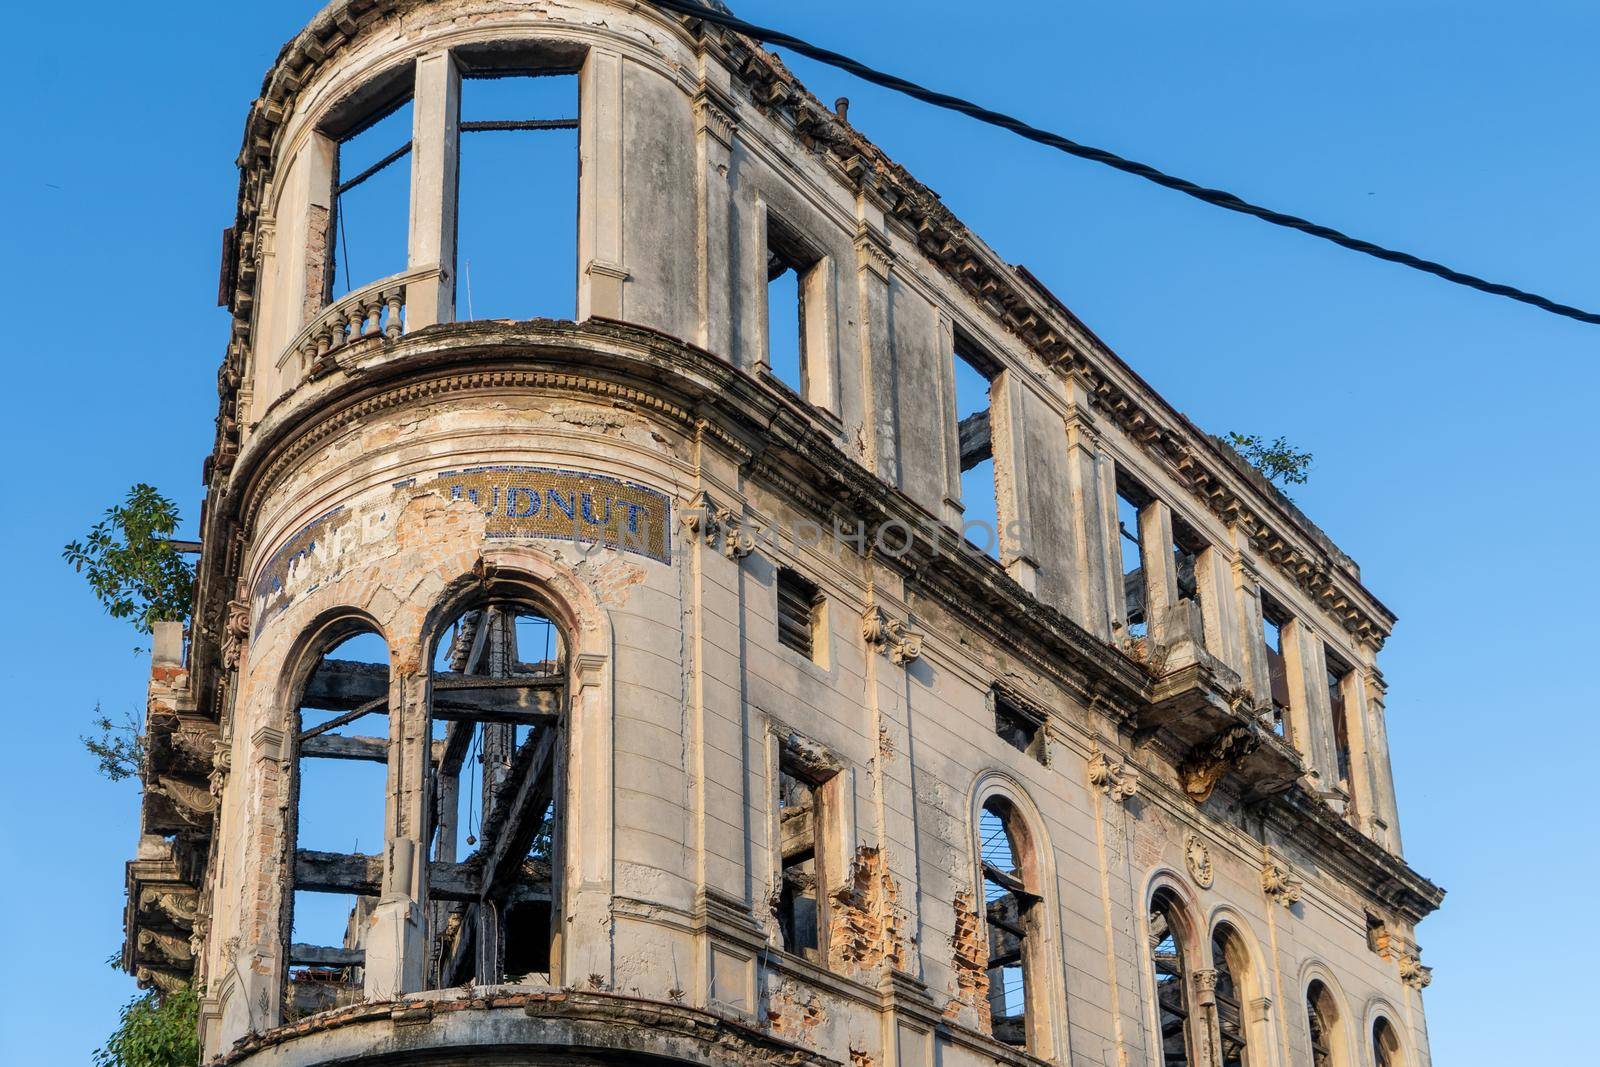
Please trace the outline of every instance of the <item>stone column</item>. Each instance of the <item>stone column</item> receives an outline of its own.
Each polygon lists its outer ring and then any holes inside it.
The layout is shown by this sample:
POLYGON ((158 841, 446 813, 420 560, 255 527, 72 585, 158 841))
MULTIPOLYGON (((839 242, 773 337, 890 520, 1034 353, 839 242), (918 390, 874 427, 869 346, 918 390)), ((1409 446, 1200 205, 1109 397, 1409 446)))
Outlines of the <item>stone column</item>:
POLYGON ((447 50, 422 56, 417 60, 413 104, 412 172, 408 253, 408 269, 413 271, 437 266, 440 275, 407 286, 406 323, 408 331, 454 319, 460 78, 453 57, 447 50))
POLYGON ((1176 564, 1173 552, 1172 512, 1167 504, 1157 498, 1144 506, 1139 513, 1139 535, 1144 579, 1146 615, 1149 634, 1156 645, 1169 645, 1188 635, 1174 631, 1172 611, 1178 603, 1176 564))
POLYGON ((1101 576, 1107 560, 1105 539, 1108 526, 1101 483, 1102 462, 1099 437, 1092 412, 1087 384, 1075 373, 1067 379, 1066 455, 1065 466, 1070 498, 1059 503, 1068 509, 1071 558, 1062 562, 1068 571, 1070 586, 1069 608, 1076 621, 1091 633, 1105 641, 1111 638, 1112 611, 1108 601, 1108 586, 1101 576))
POLYGON ((1271 699, 1270 665, 1267 661, 1259 577, 1241 558, 1232 563, 1231 572, 1232 596, 1237 607, 1236 626, 1240 650, 1240 671, 1258 706, 1270 705, 1271 699))
POLYGON ((883 212, 864 187, 857 195, 856 276, 859 303, 858 332, 866 448, 863 463, 890 485, 900 485, 898 442, 899 405, 896 396, 896 363, 890 327, 890 300, 891 256, 883 228, 883 212))
POLYGON ((1374 837, 1398 857, 1402 849, 1386 727, 1385 706, 1386 691, 1382 676, 1374 666, 1358 668, 1365 709, 1364 724, 1373 790, 1374 837))
POLYGON ((1322 642, 1304 621, 1294 617, 1281 628, 1285 666, 1290 694, 1289 717, 1293 741, 1319 789, 1327 790, 1337 783, 1337 769, 1331 741, 1331 716, 1326 683, 1327 668, 1322 642))
POLYGON ((431 744, 429 713, 429 673, 421 664, 425 662, 419 636, 406 656, 391 655, 391 664, 409 664, 393 671, 389 694, 388 795, 381 895, 368 919, 365 939, 364 990, 367 1000, 388 1000, 424 987, 427 956, 427 929, 422 905, 426 898, 427 841, 422 838, 426 832, 431 744))
POLYGON ((620 319, 624 313, 624 283, 628 277, 624 264, 623 217, 623 146, 621 134, 623 118, 623 58, 617 53, 596 49, 591 51, 580 76, 580 193, 578 239, 580 262, 583 266, 578 295, 578 319, 596 316, 620 319))
POLYGON ((704 63, 700 89, 694 98, 698 171, 700 256, 698 274, 700 310, 698 342, 705 350, 735 362, 733 297, 740 260, 735 231, 730 175, 738 125, 735 101, 728 91, 726 71, 718 63, 704 63))
POLYGON ((1010 370, 1003 370, 992 379, 990 389, 990 423, 996 481, 999 557, 1011 577, 1030 593, 1037 593, 1038 562, 1032 536, 1032 519, 1028 468, 1029 458, 1025 423, 1027 398, 1026 387, 1010 370))
POLYGON ((1374 823, 1376 812, 1370 751, 1366 688, 1361 669, 1357 668, 1348 672, 1342 680, 1341 690, 1345 705, 1345 720, 1349 750, 1350 772, 1349 790, 1357 827, 1369 836, 1379 838, 1374 823))
POLYGON ((1195 582, 1200 591, 1200 606, 1204 614, 1206 650, 1243 676, 1245 672, 1244 650, 1239 641, 1238 603, 1234 595, 1233 578, 1233 563, 1226 549, 1211 545, 1195 561, 1195 582))

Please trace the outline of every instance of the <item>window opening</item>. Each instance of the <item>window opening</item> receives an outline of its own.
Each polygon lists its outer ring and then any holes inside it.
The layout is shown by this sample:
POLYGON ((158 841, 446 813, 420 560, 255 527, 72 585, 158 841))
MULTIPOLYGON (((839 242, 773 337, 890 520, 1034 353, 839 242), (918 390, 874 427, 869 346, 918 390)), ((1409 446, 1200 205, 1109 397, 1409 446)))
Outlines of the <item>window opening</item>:
POLYGON ((1337 1011, 1327 987, 1319 981, 1313 981, 1307 989, 1307 1003, 1308 1025, 1313 1067, 1333 1067, 1333 1051, 1334 1027, 1337 1023, 1337 1011))
MULTIPOLYGON (((1199 579, 1199 561, 1207 546, 1203 538, 1191 527, 1181 520, 1174 518, 1172 523, 1174 568, 1178 596, 1180 601, 1190 601, 1203 610, 1199 579)), ((1204 648, 1204 634, 1203 629, 1193 636, 1204 648)))
POLYGON ((821 834, 821 800, 819 788, 785 761, 780 768, 778 796, 779 806, 781 870, 778 910, 778 920, 783 946, 786 950, 819 965, 825 964, 825 923, 822 905, 823 893, 821 834))
POLYGON ((1373 1033, 1373 1056, 1375 1067, 1401 1067, 1402 1055, 1398 1034, 1388 1020, 1380 1017, 1374 1022, 1373 1033))
POLYGON ((990 700, 993 706, 996 733, 1011 746, 1039 761, 1044 763, 1043 724, 1039 716, 999 690, 992 690, 990 700))
MULTIPOLYGON (((337 247, 330 261, 324 301, 337 299, 364 285, 406 271, 408 258, 412 143, 412 102, 409 98, 342 140, 338 146, 335 175, 334 217, 329 238, 337 247)), ((314 220, 309 232, 318 232, 314 220)))
POLYGON ((430 712, 432 799, 429 833, 429 982, 435 988, 529 978, 549 982, 557 912, 561 731, 566 709, 565 650, 560 631, 548 617, 515 603, 493 603, 464 613, 442 632, 435 645, 430 712))
POLYGON ((991 800, 983 807, 978 824, 988 940, 988 973, 991 1032, 996 1039, 1019 1048, 1026 1046, 1029 973, 1029 936, 1033 909, 1041 899, 1029 890, 1020 867, 1011 826, 1012 811, 1004 801, 991 800))
POLYGON ((1329 650, 1325 650, 1327 683, 1332 722, 1337 775, 1339 784, 1348 794, 1351 787, 1351 749, 1348 717, 1344 692, 1346 680, 1352 669, 1343 663, 1329 650))
POLYGON ((1142 512, 1149 499, 1147 493, 1119 476, 1117 480, 1117 516, 1123 575, 1122 584, 1125 617, 1128 636, 1141 641, 1148 635, 1147 592, 1143 563, 1142 512))
POLYGON ((998 494, 992 436, 992 388, 1000 367, 963 333, 956 331, 953 357, 955 390, 955 416, 957 423, 961 496, 963 508, 963 536, 996 560, 1000 553, 998 494))
POLYGON ((1283 627, 1288 624, 1289 616, 1265 591, 1261 591, 1262 637, 1270 681, 1270 726, 1279 737, 1287 737, 1288 729, 1289 694, 1287 670, 1283 650, 1283 627))
POLYGON ((807 348, 807 319, 822 312, 808 300, 816 279, 812 275, 822 259, 793 229, 775 215, 767 216, 767 290, 768 366, 773 376, 798 395, 809 400, 810 353, 807 348))
POLYGON ((781 643, 809 659, 816 660, 818 651, 817 631, 818 619, 824 601, 817 586, 790 569, 780 568, 777 579, 778 635, 781 643))
POLYGON ((1151 953, 1154 973, 1163 1067, 1189 1067, 1189 1003, 1186 968, 1175 919, 1176 902, 1165 893, 1158 893, 1153 901, 1149 917, 1151 953))
POLYGON ((457 302, 464 319, 573 318, 576 309, 578 182, 578 78, 564 72, 538 75, 467 75, 462 78, 457 206, 457 302))
POLYGON ((358 1002, 362 997, 366 922, 380 890, 371 874, 384 850, 387 780, 389 667, 387 646, 378 634, 368 631, 345 638, 322 654, 308 677, 295 714, 295 766, 288 935, 284 1012, 285 1022, 358 1002))
POLYGON ((1235 963, 1242 969, 1246 965, 1242 952, 1237 946, 1237 934, 1229 927, 1219 926, 1213 936, 1213 956, 1216 972, 1215 995, 1221 1062, 1220 1067, 1248 1067, 1246 1025, 1243 1014, 1243 998, 1235 977, 1235 963))

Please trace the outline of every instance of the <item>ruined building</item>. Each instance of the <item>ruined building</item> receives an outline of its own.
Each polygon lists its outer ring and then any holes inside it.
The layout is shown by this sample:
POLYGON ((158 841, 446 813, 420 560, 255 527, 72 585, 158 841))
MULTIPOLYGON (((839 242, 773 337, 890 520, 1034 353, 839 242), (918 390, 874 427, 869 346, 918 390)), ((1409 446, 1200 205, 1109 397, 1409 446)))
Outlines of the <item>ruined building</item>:
POLYGON ((1443 895, 1402 860, 1376 657, 1394 621, 1346 555, 1234 454, 1184 419, 1024 270, 1006 264, 921 185, 751 40, 644 3, 616 0, 340 0, 285 46, 248 115, 220 296, 231 312, 192 626, 163 626, 153 652, 141 844, 128 868, 125 965, 148 984, 197 983, 206 1061, 255 1065, 671 1062, 856 1067, 1063 1064, 1127 1067, 1413 1067, 1429 1063, 1415 927, 1443 895))

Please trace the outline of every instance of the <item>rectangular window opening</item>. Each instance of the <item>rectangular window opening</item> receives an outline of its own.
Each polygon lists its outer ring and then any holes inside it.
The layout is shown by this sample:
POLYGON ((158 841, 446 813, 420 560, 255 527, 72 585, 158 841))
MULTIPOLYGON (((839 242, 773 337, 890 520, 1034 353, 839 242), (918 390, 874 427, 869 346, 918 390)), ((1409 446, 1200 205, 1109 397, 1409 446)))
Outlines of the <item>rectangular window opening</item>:
POLYGON ((1324 649, 1327 668, 1327 682, 1332 723, 1338 785, 1350 794, 1352 762, 1348 716, 1344 692, 1346 680, 1352 669, 1341 661, 1332 651, 1324 649))
POLYGON ((551 318, 570 319, 576 314, 578 182, 578 77, 566 72, 555 74, 496 74, 463 76, 461 83, 457 226, 456 306, 460 320, 551 318))
MULTIPOLYGON (((1174 518, 1172 522, 1174 568, 1179 601, 1191 601, 1197 608, 1203 609, 1199 580, 1199 561, 1207 546, 1200 534, 1180 519, 1174 518)), ((1193 636, 1204 647, 1203 627, 1193 636)))
POLYGON ((996 560, 1000 554, 998 495, 992 436, 992 400, 993 382, 1000 370, 999 364, 962 332, 956 331, 953 357, 955 392, 955 415, 958 437, 961 500, 963 507, 963 536, 996 560))
POLYGON ((778 635, 783 645, 816 662, 820 662, 819 621, 824 602, 818 586, 786 567, 778 571, 777 588, 778 635))
POLYGON ((1148 635, 1147 594, 1143 564, 1142 511, 1150 500, 1149 494, 1135 483, 1119 474, 1116 482, 1118 531, 1121 557, 1124 615, 1128 636, 1142 642, 1148 635))
POLYGON ((802 398, 810 400, 809 381, 810 368, 807 347, 807 319, 820 313, 820 308, 808 307, 808 292, 814 288, 812 274, 823 258, 790 226, 770 212, 767 217, 767 363, 772 376, 802 398))
MULTIPOLYGON (((325 277, 316 280, 323 303, 341 298, 353 290, 406 271, 408 259, 412 146, 412 104, 409 98, 339 141, 334 179, 335 191, 333 208, 326 230, 324 260, 327 265, 325 277)), ((320 231, 313 218, 307 230, 315 237, 320 231)))
POLYGON ((1030 756, 1041 763, 1045 763, 1043 721, 1035 712, 998 690, 993 690, 990 698, 993 704, 996 734, 1014 748, 1030 756))
POLYGON ((1288 737, 1289 692, 1287 672, 1283 649, 1283 627, 1288 624, 1290 617, 1285 609, 1264 591, 1260 592, 1262 619, 1262 641, 1268 668, 1270 687, 1270 726, 1279 737, 1288 737))
POLYGON ((821 789, 786 761, 780 766, 778 800, 780 851, 780 882, 777 911, 778 927, 786 950, 819 965, 825 965, 826 920, 823 906, 825 882, 822 875, 822 816, 821 789))

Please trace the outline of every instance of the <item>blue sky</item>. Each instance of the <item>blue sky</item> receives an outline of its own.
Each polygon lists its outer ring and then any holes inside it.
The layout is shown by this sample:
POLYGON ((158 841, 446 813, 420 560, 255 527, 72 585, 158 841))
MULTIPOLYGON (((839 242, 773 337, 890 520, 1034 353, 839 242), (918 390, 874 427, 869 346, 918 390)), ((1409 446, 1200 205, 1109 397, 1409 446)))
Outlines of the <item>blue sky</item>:
MULTIPOLYGON (((1362 565, 1366 580, 1403 620, 1383 656, 1407 858, 1451 893, 1419 935, 1436 980, 1425 996, 1436 1062, 1456 1066, 1581 1062, 1580 1020, 1593 1012, 1569 952, 1585 948, 1599 865, 1591 804, 1600 740, 1596 719, 1597 488, 1589 441, 1600 384, 1600 330, 1451 286, 1216 210, 795 61, 820 98, 852 97, 851 117, 1009 259, 1027 265, 1176 406, 1210 430, 1285 434, 1317 456, 1312 480, 1296 498, 1362 565)), ((232 221, 241 120, 276 49, 312 15, 316 4, 83 3, 21 5, 7 18, 12 46, 1 69, 0 292, 6 293, 3 538, 8 611, 0 615, 9 746, 0 786, 0 917, 9 965, 0 970, 0 1062, 80 1063, 109 1030, 133 983, 101 962, 119 946, 122 866, 136 842, 134 789, 100 781, 77 743, 98 700, 113 716, 140 708, 146 667, 135 633, 105 618, 58 552, 135 480, 154 482, 195 515, 227 322, 213 304, 219 231, 232 221)), ((923 81, 1238 194, 1576 304, 1600 305, 1598 10, 1588 3, 1445 2, 1008 4, 745 0, 738 10, 923 81)))

